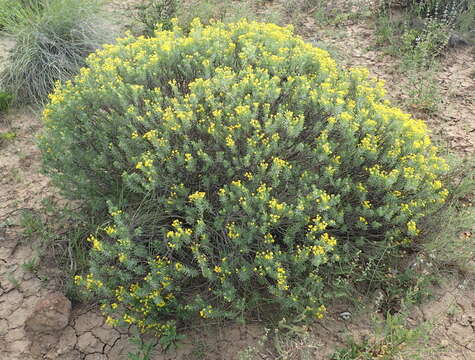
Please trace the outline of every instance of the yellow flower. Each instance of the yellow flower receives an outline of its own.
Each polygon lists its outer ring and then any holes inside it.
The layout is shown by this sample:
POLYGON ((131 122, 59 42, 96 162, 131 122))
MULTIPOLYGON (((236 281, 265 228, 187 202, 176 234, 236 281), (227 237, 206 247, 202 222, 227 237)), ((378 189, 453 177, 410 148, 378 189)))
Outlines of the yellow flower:
POLYGON ((407 228, 409 232, 416 235, 417 234, 421 231, 417 229, 417 226, 415 222, 415 221, 410 220, 407 224, 407 228))
POLYGON ((235 145, 235 143, 231 135, 228 135, 226 138, 226 145, 229 147, 234 147, 235 145))
POLYGON ((119 210, 111 212, 111 216, 114 217, 119 215, 122 214, 122 210, 119 210))
POLYGON ((253 176, 250 172, 246 172, 244 175, 248 180, 252 180, 253 176))
POLYGON ((283 167, 283 168, 287 167, 289 169, 293 167, 286 161, 277 157, 274 157, 273 159, 273 163, 277 165, 279 167, 283 167))
POLYGON ((437 181, 433 181, 432 184, 433 189, 437 190, 441 188, 442 186, 442 182, 439 180, 435 180, 437 181))
POLYGON ((331 237, 328 233, 324 233, 319 239, 330 246, 334 247, 337 243, 337 240, 333 237, 331 237))
POLYGON ((326 313, 326 307, 323 305, 321 305, 316 311, 315 313, 315 317, 318 319, 322 319, 324 316, 325 311, 326 313))
POLYGON ((206 194, 205 192, 198 192, 198 191, 194 193, 190 195, 189 195, 188 199, 193 202, 194 201, 200 200, 204 198, 206 194))
POLYGON ((108 226, 103 230, 109 235, 111 235, 117 232, 116 228, 112 226, 108 226))
POLYGON ((363 217, 359 217, 359 221, 362 223, 367 225, 368 223, 368 221, 363 217))
POLYGON ((268 244, 271 244, 275 242, 274 238, 273 238, 272 234, 266 234, 264 237, 264 242, 268 244))
POLYGON ((90 235, 87 239, 87 241, 92 243, 93 245, 93 249, 97 251, 102 251, 103 249, 102 243, 93 235, 90 235))
POLYGON ((367 190, 365 186, 361 183, 358 183, 357 185, 357 189, 361 192, 367 192, 367 190))
POLYGON ((114 326, 118 324, 118 320, 115 319, 110 316, 107 316, 106 320, 106 324, 110 326, 114 326))

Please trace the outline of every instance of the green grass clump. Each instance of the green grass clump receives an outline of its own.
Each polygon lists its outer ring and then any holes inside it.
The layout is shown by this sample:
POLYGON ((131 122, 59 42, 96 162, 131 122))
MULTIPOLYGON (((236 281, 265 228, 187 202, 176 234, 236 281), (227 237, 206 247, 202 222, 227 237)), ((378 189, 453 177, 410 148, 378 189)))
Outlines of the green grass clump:
POLYGON ((41 103, 46 100, 56 81, 64 81, 74 75, 84 63, 84 57, 96 49, 105 41, 107 32, 99 25, 101 2, 97 0, 52 0, 19 2, 15 1, 2 0, 5 6, 0 11, 0 21, 3 25, 3 32, 15 41, 15 45, 8 55, 7 64, 0 74, 0 84, 12 94, 18 103, 41 103))
POLYGON ((41 10, 46 0, 0 0, 0 31, 5 29, 5 27, 9 27, 12 23, 16 23, 21 21, 22 10, 26 8, 29 9, 41 10))
POLYGON ((352 339, 348 340, 348 345, 344 348, 339 349, 332 355, 331 360, 368 360, 379 359, 386 360, 407 358, 420 360, 424 359, 433 354, 433 351, 429 351, 427 346, 430 323, 423 323, 416 327, 410 327, 407 321, 408 313, 403 312, 393 315, 387 314, 386 319, 376 323, 376 335, 371 338, 366 337, 359 341, 352 339))
MULTIPOLYGON (((0 91, 0 124, 1 124, 6 121, 4 118, 4 116, 8 111, 13 101, 13 96, 8 92, 0 91)), ((0 139, 0 144, 6 140, 9 140, 4 137, 4 134, 1 134, 0 139)))
POLYGON ((418 241, 420 222, 449 195, 440 178, 448 169, 429 139, 425 123, 391 106, 384 98, 383 84, 369 78, 367 69, 341 69, 327 52, 304 42, 288 28, 243 20, 238 23, 204 26, 195 20, 188 34, 177 27, 170 31, 159 31, 151 38, 129 36, 91 55, 78 76, 56 88, 43 114, 44 130, 39 142, 45 171, 69 199, 81 199, 86 206, 101 211, 108 207, 109 217, 88 239, 91 248, 90 273, 76 278, 77 283, 97 297, 109 324, 133 324, 143 331, 155 331, 166 339, 176 339, 178 327, 194 318, 243 319, 270 307, 298 318, 322 318, 327 300, 339 295, 335 289, 348 287, 355 277, 375 287, 389 277, 383 275, 418 241))
POLYGON ((45 277, 51 275, 58 286, 72 302, 77 302, 85 299, 75 284, 73 278, 75 273, 87 271, 88 265, 88 248, 82 239, 97 227, 97 223, 94 223, 95 215, 71 207, 71 204, 62 204, 50 197, 43 199, 40 210, 25 209, 21 211, 18 223, 22 230, 23 241, 31 245, 35 253, 34 263, 23 265, 29 268, 34 268, 38 275, 45 277), (59 273, 48 273, 50 268, 58 268, 63 270, 59 273))
POLYGON ((6 112, 10 106, 11 103, 13 99, 13 97, 10 93, 6 92, 0 91, 0 113, 6 112))

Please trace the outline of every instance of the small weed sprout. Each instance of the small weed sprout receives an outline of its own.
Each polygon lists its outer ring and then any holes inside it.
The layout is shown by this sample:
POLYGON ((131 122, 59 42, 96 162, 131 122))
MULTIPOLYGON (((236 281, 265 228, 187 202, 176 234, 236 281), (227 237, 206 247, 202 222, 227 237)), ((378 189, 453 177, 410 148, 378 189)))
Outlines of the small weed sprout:
POLYGON ((0 91, 0 114, 6 112, 10 106, 13 100, 13 95, 8 92, 0 91))
POLYGON ((128 360, 152 360, 152 356, 156 345, 154 342, 147 342, 141 335, 137 334, 128 339, 130 343, 136 346, 137 350, 134 352, 128 352, 128 360))

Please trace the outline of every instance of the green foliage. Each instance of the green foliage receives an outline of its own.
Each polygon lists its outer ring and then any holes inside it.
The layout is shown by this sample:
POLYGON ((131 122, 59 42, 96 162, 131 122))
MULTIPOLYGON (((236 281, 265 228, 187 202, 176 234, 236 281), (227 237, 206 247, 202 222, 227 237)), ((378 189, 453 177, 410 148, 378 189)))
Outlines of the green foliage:
POLYGON ((22 211, 19 222, 24 240, 33 245, 36 255, 30 262, 24 264, 25 268, 35 269, 39 276, 44 264, 52 265, 63 270, 60 277, 55 279, 57 284, 61 284, 62 289, 72 301, 81 300, 85 298, 74 285, 72 278, 77 273, 84 273, 88 267, 88 249, 82 240, 89 233, 98 226, 94 217, 84 210, 80 211, 69 206, 61 205, 51 199, 47 198, 43 201, 41 209, 36 211, 28 210, 22 211))
POLYGON ((16 138, 17 136, 16 132, 11 131, 8 131, 4 132, 0 132, 0 147, 8 143, 16 138))
POLYGON ((416 327, 410 327, 407 323, 407 313, 403 312, 393 315, 387 313, 386 320, 377 322, 376 332, 376 336, 372 338, 364 338, 360 341, 350 339, 347 347, 338 350, 332 355, 331 360, 371 360, 375 359, 388 360, 399 358, 421 359, 426 359, 427 350, 424 347, 428 339, 428 324, 423 324, 416 327))
POLYGON ((376 19, 378 42, 382 44, 390 44, 392 52, 403 54, 407 61, 414 61, 419 65, 430 66, 433 59, 441 54, 446 47, 451 34, 456 30, 465 35, 475 26, 475 3, 464 0, 410 0, 405 2, 405 7, 396 14, 392 8, 393 1, 383 1, 381 6, 376 9, 376 19))
POLYGON ((473 6, 470 1, 466 0, 409 0, 408 3, 408 10, 415 16, 428 19, 436 19, 440 22, 450 25, 457 26, 460 20, 464 20, 467 13, 473 6))
POLYGON ((418 66, 422 68, 429 68, 435 58, 439 56, 447 45, 450 34, 450 29, 449 25, 436 19, 414 20, 409 17, 396 20, 392 20, 389 14, 382 14, 376 21, 377 27, 376 34, 378 38, 378 43, 385 46, 389 45, 388 49, 390 53, 403 55, 403 65, 407 66, 412 65, 418 66))
POLYGON ((38 270, 39 265, 39 261, 38 257, 34 256, 29 260, 20 265, 24 270, 29 272, 36 273, 38 270))
MULTIPOLYGON (((407 76, 406 90, 407 88, 407 97, 406 104, 417 109, 433 113, 437 111, 441 100, 439 92, 437 76, 437 71, 439 67, 439 57, 447 45, 449 33, 448 29, 446 25, 436 21, 428 21, 422 29, 414 29, 403 25, 403 34, 399 36, 391 31, 387 35, 390 40, 391 52, 394 54, 402 54, 399 66, 401 72, 407 76)), ((387 26, 392 29, 392 25, 388 22, 387 26)))
POLYGON ((8 56, 6 65, 0 74, 0 84, 14 95, 15 101, 22 103, 42 103, 54 86, 55 81, 63 81, 75 74, 84 63, 84 57, 99 47, 107 38, 107 31, 100 26, 100 11, 101 3, 97 0, 46 0, 42 2, 26 2, 30 5, 25 6, 16 1, 12 5, 8 3, 0 12, 0 21, 4 27, 3 31, 9 36, 15 40, 15 45, 8 56))
POLYGON ((261 9, 261 2, 260 0, 241 1, 237 0, 191 0, 187 1, 177 0, 142 0, 139 4, 134 6, 134 10, 136 15, 136 21, 132 24, 131 29, 134 34, 142 34, 149 37, 153 35, 158 26, 165 30, 170 30, 172 27, 172 19, 176 17, 176 21, 185 33, 189 30, 193 19, 198 18, 204 24, 209 24, 214 21, 219 21, 227 23, 235 21, 244 18, 249 19, 266 18, 269 14, 261 9), (257 15, 255 8, 259 8, 262 10, 257 15))
POLYGON ((128 360, 152 360, 152 354, 156 345, 152 342, 147 342, 138 334, 137 334, 129 339, 129 342, 136 346, 139 349, 135 352, 128 352, 128 360))
POLYGON ((440 67, 439 62, 434 60, 431 66, 422 66, 415 63, 408 62, 406 57, 403 68, 401 72, 406 74, 407 80, 403 88, 406 90, 407 96, 404 101, 409 107, 429 113, 436 113, 441 102, 441 96, 438 84, 437 72, 440 67))
MULTIPOLYGON (((220 21, 226 23, 238 21, 243 18, 250 20, 264 19, 271 16, 263 10, 262 3, 258 0, 243 1, 235 0, 191 0, 189 1, 182 1, 177 12, 178 24, 183 28, 185 32, 189 31, 193 19, 199 18, 202 23, 207 25, 215 21, 220 21), (260 10, 258 14, 256 9, 260 10)), ((280 15, 275 13, 272 15, 276 21, 280 15)))
POLYGON ((411 107, 431 113, 436 112, 441 101, 436 74, 439 67, 439 59, 447 47, 451 33, 456 26, 450 12, 444 12, 446 18, 439 14, 437 8, 430 9, 427 1, 417 3, 402 11, 402 15, 394 16, 389 8, 383 8, 377 14, 376 23, 377 27, 376 32, 378 45, 382 46, 389 53, 400 57, 400 71, 408 77, 405 84, 407 95, 406 103, 411 107))
POLYGON ((176 348, 181 340, 185 339, 185 336, 181 334, 177 333, 177 331, 175 327, 171 327, 164 331, 161 335, 159 341, 160 345, 163 350, 167 351, 172 348, 176 348))
POLYGON ((7 111, 13 99, 12 95, 10 93, 6 92, 0 91, 0 113, 5 112, 7 111))
POLYGON ((411 13, 417 16, 437 18, 447 22, 454 22, 460 14, 467 12, 470 8, 470 0, 384 0, 378 3, 376 11, 387 11, 392 8, 398 8, 411 13))
POLYGON ((147 36, 153 36, 155 29, 159 26, 166 30, 171 29, 172 25, 171 19, 176 16, 177 11, 179 4, 179 0, 143 0, 135 6, 136 12, 136 19, 140 27, 139 32, 147 36))
POLYGON ((110 210, 108 222, 88 238, 91 245, 90 274, 76 277, 77 283, 100 299, 109 324, 133 324, 143 331, 152 330, 165 337, 175 334, 175 327, 196 317, 241 319, 268 306, 299 319, 323 317, 326 299, 341 295, 336 292, 357 277, 371 287, 385 281, 388 264, 397 263, 419 235, 418 223, 448 196, 439 178, 448 168, 432 145, 424 123, 391 106, 384 98, 383 84, 370 78, 366 69, 340 69, 326 51, 316 48, 295 36, 290 28, 244 21, 227 25, 220 23, 205 27, 195 20, 189 34, 176 27, 171 31, 159 31, 154 38, 136 38, 129 36, 90 56, 85 67, 74 80, 58 86, 44 112, 45 131, 39 141, 43 156, 44 170, 69 199, 82 199, 90 208, 110 210))
POLYGON ((6 278, 14 288, 18 288, 20 285, 20 281, 17 279, 15 277, 13 273, 14 272, 9 272, 8 274, 7 272, 6 278))
POLYGON ((421 248, 427 253, 435 267, 444 278, 444 270, 450 269, 465 270, 473 261, 475 254, 475 248, 473 244, 475 237, 474 227, 475 221, 475 205, 473 201, 475 193, 475 163, 473 155, 462 159, 457 155, 453 155, 450 159, 451 170, 446 177, 450 194, 447 200, 439 210, 432 216, 426 219, 421 225, 426 235, 421 248))
POLYGON ((308 25, 309 18, 313 18, 318 26, 327 26, 325 25, 340 26, 349 22, 354 21, 359 18, 366 17, 372 13, 367 10, 369 3, 345 2, 342 3, 330 2, 326 0, 289 0, 282 3, 283 12, 288 22, 296 26, 301 26, 307 23, 308 25))
POLYGON ((4 29, 6 26, 10 26, 14 23, 21 21, 21 17, 23 13, 23 9, 27 8, 32 9, 36 9, 40 10, 43 6, 45 0, 0 0, 0 31, 4 29))
POLYGON ((381 297, 377 300, 378 310, 383 313, 389 313, 393 314, 400 310, 405 301, 409 300, 413 303, 420 303, 430 297, 431 294, 429 290, 430 286, 436 281, 435 277, 425 269, 423 270, 414 268, 418 265, 425 265, 422 258, 418 258, 416 263, 411 264, 411 267, 404 269, 397 269, 392 273, 385 273, 386 279, 380 279, 379 284, 381 284, 381 297))
POLYGON ((464 34, 466 34, 471 31, 472 33, 472 45, 473 43, 473 29, 475 25, 475 2, 471 1, 473 2, 468 2, 467 5, 466 10, 460 13, 457 19, 457 23, 456 28, 464 34))

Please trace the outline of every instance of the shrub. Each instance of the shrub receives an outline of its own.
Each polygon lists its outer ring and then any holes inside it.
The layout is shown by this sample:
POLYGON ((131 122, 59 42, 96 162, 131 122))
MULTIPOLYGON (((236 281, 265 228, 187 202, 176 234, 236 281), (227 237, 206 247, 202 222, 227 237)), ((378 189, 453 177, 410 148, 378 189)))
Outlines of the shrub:
POLYGON ((6 66, 0 74, 0 83, 15 96, 16 101, 23 103, 40 103, 47 99, 47 95, 52 90, 55 81, 63 81, 74 75, 84 63, 84 57, 99 47, 107 39, 106 32, 100 25, 98 14, 100 7, 100 2, 96 0, 46 0, 44 1, 24 1, 25 6, 15 1, 10 6, 8 0, 4 9, 0 13, 0 20, 4 27, 3 31, 15 40, 15 45, 8 55, 6 66))
POLYGON ((185 32, 189 31, 192 22, 195 18, 199 18, 202 24, 208 25, 214 21, 219 21, 225 23, 236 22, 243 18, 250 20, 265 19, 271 19, 275 22, 280 20, 280 16, 279 11, 274 11, 270 13, 266 11, 261 2, 255 0, 253 1, 225 0, 190 0, 188 1, 182 1, 177 11, 178 25, 183 28, 185 32))
MULTIPOLYGON (((220 23, 205 27, 195 21, 188 36, 176 27, 171 31, 158 31, 153 39, 129 36, 87 58, 87 65, 75 79, 57 87, 44 113, 45 130, 40 141, 45 171, 70 199, 80 199, 99 210, 108 201, 110 222, 88 238, 91 244, 90 274, 76 277, 77 283, 97 296, 110 324, 136 324, 141 330, 154 330, 168 337, 175 337, 175 324, 199 315, 204 318, 235 318, 268 305, 300 315, 321 318, 333 283, 353 276, 346 269, 387 267, 419 235, 418 222, 448 195, 438 177, 448 169, 427 135, 426 125, 384 101, 382 84, 369 78, 366 69, 340 69, 326 51, 314 47, 295 36, 290 28, 244 21, 227 25, 220 23)), ((368 280, 378 280, 369 271, 368 280)))
POLYGON ((147 36, 153 36, 156 27, 161 25, 163 29, 171 29, 172 25, 172 19, 176 14, 179 3, 178 0, 142 0, 139 4, 135 5, 137 22, 140 26, 140 32, 147 36))
POLYGON ((459 20, 461 16, 469 10, 469 0, 429 0, 417 1, 411 0, 408 5, 411 11, 418 16, 427 18, 438 19, 447 24, 451 24, 455 25, 459 20))

